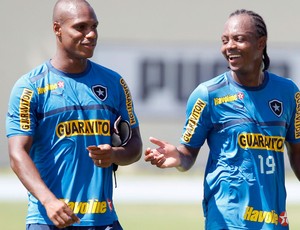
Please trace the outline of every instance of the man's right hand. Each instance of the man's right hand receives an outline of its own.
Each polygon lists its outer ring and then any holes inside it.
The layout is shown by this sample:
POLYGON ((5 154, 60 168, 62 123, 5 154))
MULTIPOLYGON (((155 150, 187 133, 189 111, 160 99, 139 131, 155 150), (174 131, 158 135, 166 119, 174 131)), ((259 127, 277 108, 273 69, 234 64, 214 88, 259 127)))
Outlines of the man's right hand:
POLYGON ((80 219, 76 216, 66 203, 58 199, 54 198, 50 199, 45 202, 44 201, 44 206, 47 212, 47 214, 50 219, 56 227, 60 228, 64 228, 74 224, 75 223, 80 223, 80 219))

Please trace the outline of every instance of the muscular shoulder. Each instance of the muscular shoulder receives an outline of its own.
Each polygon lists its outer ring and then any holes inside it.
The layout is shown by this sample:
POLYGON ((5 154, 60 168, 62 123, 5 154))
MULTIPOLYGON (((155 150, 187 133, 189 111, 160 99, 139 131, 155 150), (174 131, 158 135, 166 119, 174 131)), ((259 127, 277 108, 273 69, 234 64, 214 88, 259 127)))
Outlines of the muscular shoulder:
POLYGON ((287 98, 290 97, 290 99, 294 98, 296 93, 299 93, 299 89, 292 79, 279 76, 275 74, 269 72, 267 73, 269 78, 266 89, 266 91, 273 95, 276 92, 277 95, 282 95, 283 98, 287 98))
POLYGON ((20 77, 16 82, 16 85, 21 84, 26 84, 34 83, 40 79, 42 79, 48 71, 46 63, 44 63, 36 67, 29 72, 20 77))
POLYGON ((291 87, 295 87, 297 88, 296 84, 294 82, 291 78, 283 77, 270 72, 267 72, 267 73, 269 77, 269 83, 274 85, 275 86, 280 86, 280 87, 284 86, 291 87))
POLYGON ((211 94, 218 92, 220 90, 221 90, 228 85, 227 73, 223 73, 223 74, 217 76, 213 78, 198 85, 197 87, 192 93, 190 97, 190 98, 194 98, 195 97, 205 101, 208 101, 211 94))
POLYGON ((91 61, 90 64, 91 62, 91 67, 92 71, 96 72, 94 73, 109 75, 111 77, 117 78, 117 79, 121 78, 120 74, 113 70, 109 68, 99 64, 91 61))

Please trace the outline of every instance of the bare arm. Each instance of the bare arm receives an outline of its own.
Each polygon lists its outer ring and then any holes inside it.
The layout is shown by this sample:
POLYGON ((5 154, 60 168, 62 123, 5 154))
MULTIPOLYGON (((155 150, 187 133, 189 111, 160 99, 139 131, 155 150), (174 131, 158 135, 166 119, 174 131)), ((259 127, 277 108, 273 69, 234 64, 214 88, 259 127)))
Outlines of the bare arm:
POLYGON ((186 146, 182 145, 176 147, 172 145, 167 142, 151 137, 148 139, 153 143, 159 146, 158 148, 154 149, 147 148, 145 152, 145 161, 149 162, 153 165, 155 165, 160 168, 169 168, 176 167, 180 171, 186 171, 190 169, 194 164, 198 154, 200 148, 190 148, 186 146))
POLYGON ((191 148, 184 145, 181 145, 177 147, 178 152, 179 150, 180 156, 180 165, 176 168, 180 171, 186 171, 190 169, 194 164, 195 162, 200 149, 201 148, 191 148))
POLYGON ((43 204, 47 211, 48 216, 55 225, 59 227, 65 227, 80 221, 78 217, 74 215, 74 214, 65 203, 57 199, 53 193, 51 192, 42 179, 34 163, 30 157, 29 153, 32 143, 32 137, 28 136, 16 136, 8 138, 8 142, 10 161, 11 167, 22 183, 29 192, 34 196, 43 204))
POLYGON ((292 168, 295 174, 299 181, 300 181, 300 143, 295 143, 297 144, 291 143, 286 143, 287 148, 290 162, 292 168))
POLYGON ((114 152, 113 157, 113 163, 114 163, 118 165, 128 165, 137 161, 141 158, 142 152, 142 143, 139 127, 132 129, 132 136, 130 140, 125 146, 121 147, 113 147, 114 152))
POLYGON ((140 134, 139 127, 132 129, 132 136, 131 138, 125 146, 119 147, 113 147, 107 144, 95 146, 88 146, 87 148, 89 152, 89 155, 97 166, 102 167, 108 167, 112 165, 113 163, 119 165, 128 165, 133 163, 137 161, 141 158, 142 152, 142 142, 140 134))

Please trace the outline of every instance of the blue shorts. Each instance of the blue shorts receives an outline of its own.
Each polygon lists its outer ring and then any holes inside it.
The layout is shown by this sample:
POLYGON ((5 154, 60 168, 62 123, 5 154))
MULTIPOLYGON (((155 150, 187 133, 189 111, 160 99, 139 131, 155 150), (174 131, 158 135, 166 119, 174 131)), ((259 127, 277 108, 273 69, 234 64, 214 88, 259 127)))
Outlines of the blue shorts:
POLYGON ((71 226, 64 228, 57 228, 57 227, 53 225, 35 224, 27 224, 26 226, 26 230, 123 230, 122 226, 120 225, 119 221, 115 221, 112 225, 100 226, 71 226))

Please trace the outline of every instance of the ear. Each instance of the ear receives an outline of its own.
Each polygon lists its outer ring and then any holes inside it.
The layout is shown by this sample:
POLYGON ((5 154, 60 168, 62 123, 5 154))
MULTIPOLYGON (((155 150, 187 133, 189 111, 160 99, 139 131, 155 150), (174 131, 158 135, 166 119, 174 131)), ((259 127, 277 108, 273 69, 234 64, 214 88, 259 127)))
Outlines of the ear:
POLYGON ((59 22, 54 22, 53 25, 53 30, 56 36, 60 37, 61 35, 61 26, 59 22))
POLYGON ((264 50, 264 49, 266 46, 267 41, 267 37, 266 36, 262 36, 261 38, 260 36, 258 43, 258 47, 260 50, 264 50))

